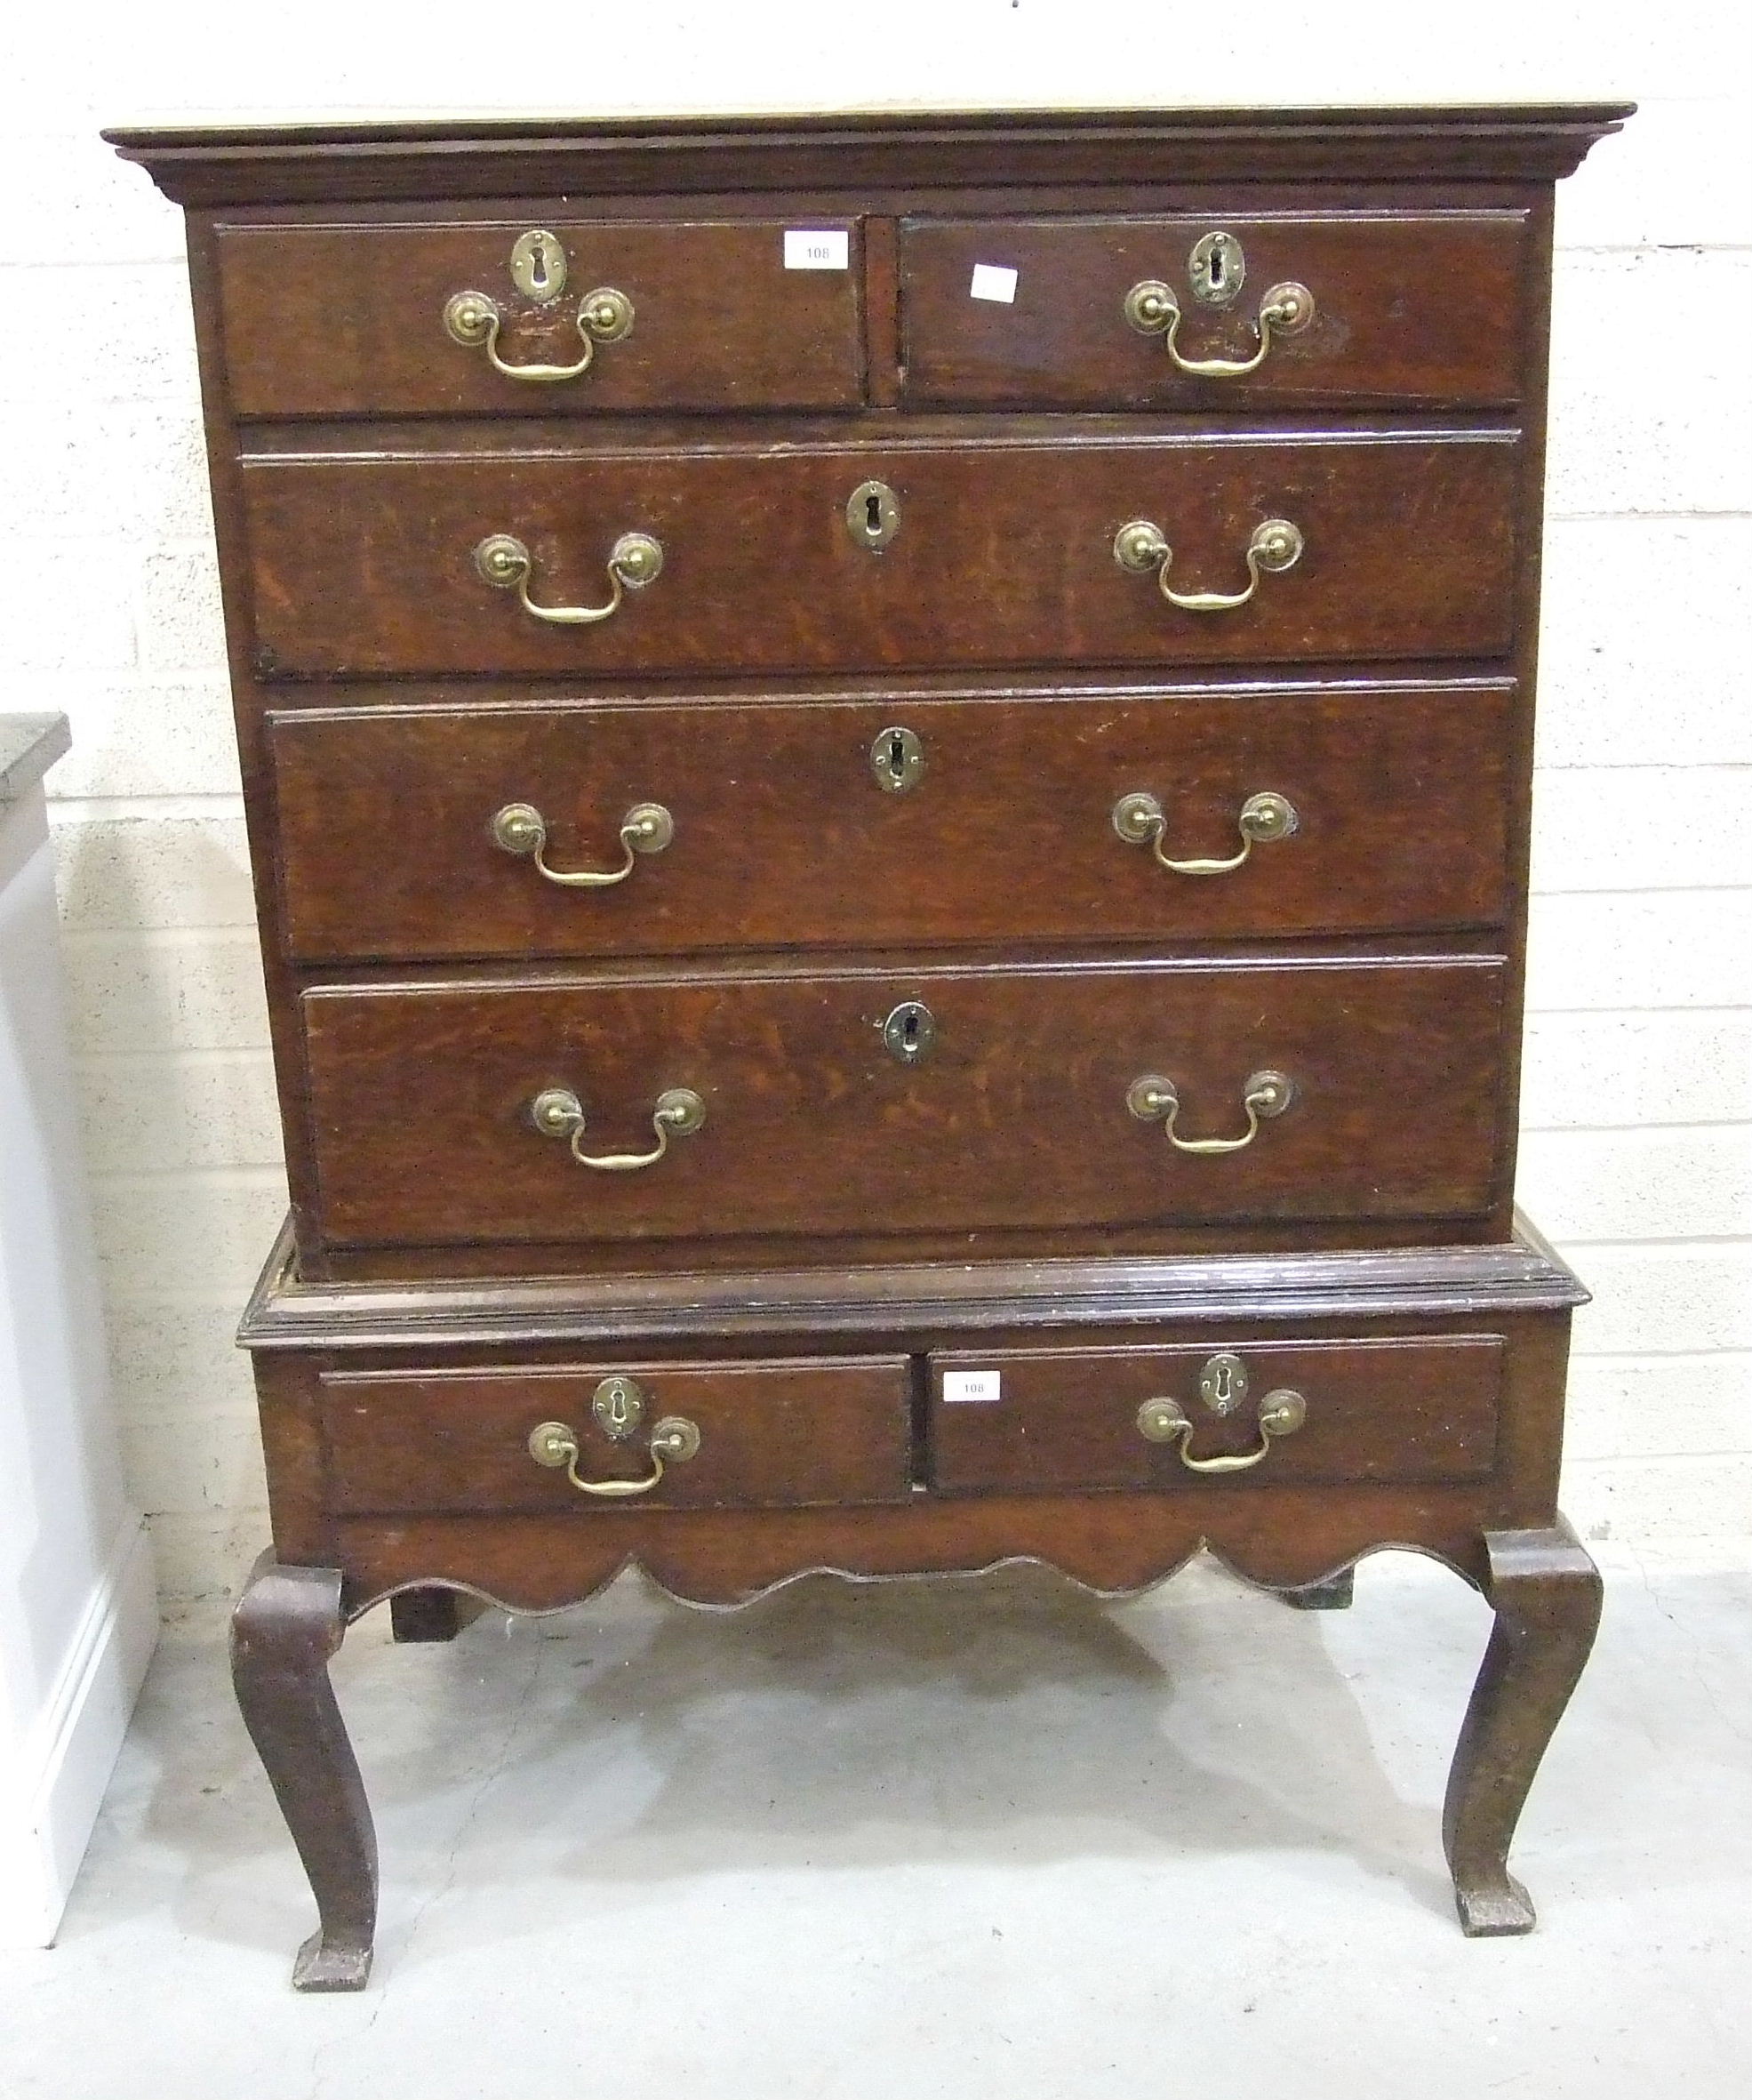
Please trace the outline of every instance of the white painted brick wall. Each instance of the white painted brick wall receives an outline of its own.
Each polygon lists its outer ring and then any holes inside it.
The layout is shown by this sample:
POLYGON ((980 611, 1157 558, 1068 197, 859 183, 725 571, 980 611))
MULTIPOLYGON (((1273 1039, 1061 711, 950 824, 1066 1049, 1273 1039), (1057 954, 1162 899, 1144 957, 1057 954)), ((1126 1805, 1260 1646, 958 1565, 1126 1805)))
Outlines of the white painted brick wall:
MULTIPOLYGON (((602 109, 923 104, 1640 99, 1643 112, 1560 190, 1524 1195, 1597 1291, 1578 1326, 1567 1504, 1587 1529, 1645 1542, 1752 1529, 1752 392, 1745 379, 1752 323, 1752 57, 1743 6, 1682 0, 1658 10, 1572 0, 1477 0, 1463 11, 1253 0, 1226 26, 1184 8, 1092 11, 1079 0, 888 0, 872 15, 800 0, 729 8, 652 3, 639 11, 566 10, 542 23, 537 77, 549 99, 575 88, 602 109)), ((96 140, 102 121, 530 107, 530 41, 455 0, 268 10, 164 0, 159 5, 14 11, 0 140, 0 366, 10 534, 0 588, 11 707, 67 709, 76 748, 52 777, 85 1110, 132 1492, 151 1512, 167 1591, 184 1599, 229 1588, 266 1533, 247 1376, 229 1335, 284 1199, 224 679, 179 215, 96 140)))

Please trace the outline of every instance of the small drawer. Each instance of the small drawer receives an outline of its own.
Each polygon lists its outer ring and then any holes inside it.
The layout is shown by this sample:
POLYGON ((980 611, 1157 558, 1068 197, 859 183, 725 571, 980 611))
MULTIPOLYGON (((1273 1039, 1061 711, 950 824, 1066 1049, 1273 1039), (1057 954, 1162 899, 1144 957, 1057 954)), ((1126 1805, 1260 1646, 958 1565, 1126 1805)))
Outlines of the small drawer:
POLYGON ((323 1232, 337 1245, 508 1243, 1260 1221, 1468 1217, 1495 1201, 1505 966, 1492 955, 1449 958, 980 966, 636 964, 543 980, 321 987, 302 995, 323 1232))
POLYGON ((1492 1335, 1445 1335, 1435 1338, 1258 1343, 1219 1337, 1194 1346, 938 1353, 930 1359, 930 1484, 942 1492, 1172 1490, 1204 1479, 1218 1484, 1462 1483, 1487 1479, 1494 1464, 1503 1341, 1492 1335))
POLYGON ((1453 928, 1499 924, 1506 909, 1509 684, 1332 690, 1183 688, 1126 694, 834 701, 420 707, 276 711, 269 719, 288 946, 303 961, 661 953, 740 948, 939 946, 1019 939, 1180 939, 1453 928))
POLYGON ((245 458, 242 476, 260 672, 342 679, 409 675, 633 675, 1026 665, 1305 664, 1310 661, 1497 656, 1512 642, 1520 437, 1514 429, 1115 433, 1110 426, 1070 440, 1041 426, 990 438, 898 432, 882 446, 814 442, 757 447, 395 451, 365 458, 263 451, 245 458), (869 543, 871 503, 884 541, 869 543))
POLYGON ((223 227, 219 235, 219 276, 228 374, 234 413, 244 418, 484 413, 550 416, 666 410, 849 409, 863 401, 859 226, 850 220, 812 220, 844 268, 786 268, 788 227, 775 221, 702 222, 572 220, 531 206, 527 217, 463 224, 223 227), (476 294, 473 313, 457 301, 476 294))
POLYGON ((906 1358, 730 1363, 643 1363, 322 1373, 322 1412, 329 1455, 329 1505, 336 1514, 549 1513, 564 1509, 774 1507, 891 1503, 910 1495, 910 1379, 906 1358))
POLYGON ((907 405, 1075 409, 1352 405, 1505 406, 1518 398, 1525 278, 1524 212, 1366 213, 1008 220, 910 220, 900 235, 907 405), (1306 317, 1280 328, 1260 312, 1291 314, 1281 301, 1285 285, 1308 301, 1306 317))

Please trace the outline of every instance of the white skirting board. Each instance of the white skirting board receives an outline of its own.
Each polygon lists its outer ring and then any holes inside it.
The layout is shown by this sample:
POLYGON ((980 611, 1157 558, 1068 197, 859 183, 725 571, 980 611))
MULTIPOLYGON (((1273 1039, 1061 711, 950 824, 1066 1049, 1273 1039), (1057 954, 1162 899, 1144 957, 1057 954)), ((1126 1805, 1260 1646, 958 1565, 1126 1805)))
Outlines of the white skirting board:
POLYGON ((52 1945, 100 1808, 145 1672, 158 1637, 159 1618, 149 1538, 143 1522, 132 1516, 121 1532, 52 1682, 41 1711, 22 1730, 11 1773, 0 1783, 0 1948, 52 1945))

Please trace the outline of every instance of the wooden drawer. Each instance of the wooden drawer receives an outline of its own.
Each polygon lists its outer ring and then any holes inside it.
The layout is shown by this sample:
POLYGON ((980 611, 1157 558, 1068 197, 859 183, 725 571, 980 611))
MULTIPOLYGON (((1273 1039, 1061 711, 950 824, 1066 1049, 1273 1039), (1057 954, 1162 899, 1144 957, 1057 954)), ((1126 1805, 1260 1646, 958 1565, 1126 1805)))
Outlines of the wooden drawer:
POLYGON ((910 1495, 910 1375, 905 1357, 844 1360, 537 1366, 321 1374, 322 1415, 329 1457, 329 1504, 336 1513, 497 1513, 661 1507, 786 1506, 900 1502, 910 1495), (654 1488, 636 1496, 596 1497, 574 1487, 563 1467, 539 1463, 530 1452, 531 1431, 551 1421, 572 1431, 580 1479, 634 1481, 651 1477, 652 1431, 677 1417, 698 1431, 698 1450, 666 1464, 654 1488), (593 1404, 604 1381, 621 1382, 604 1396, 601 1415, 593 1404), (615 1436, 602 1424, 618 1413, 626 1426, 615 1436))
POLYGON ((895 666, 1234 662, 1496 655, 1511 641, 1518 441, 1511 432, 1116 437, 1108 431, 1081 440, 903 440, 858 449, 829 444, 687 453, 655 449, 369 457, 252 455, 243 472, 260 669, 315 676, 823 670, 895 666), (1233 595, 1246 586, 1252 535, 1277 517, 1300 529, 1304 550, 1292 568, 1262 575, 1252 601, 1226 612, 1186 611, 1165 601, 1154 572, 1130 573, 1115 559, 1116 534, 1132 520, 1155 523, 1173 545, 1172 589, 1233 595), (662 571, 595 625, 549 625, 481 576, 475 552, 493 535, 512 535, 531 555, 530 597, 539 605, 594 608, 607 603, 610 550, 632 532, 656 537, 662 571), (871 478, 891 485, 899 498, 899 533, 879 551, 857 544, 847 526, 847 498, 871 478))
POLYGON ((1468 1482, 1486 1479, 1493 1470, 1503 1344, 1496 1335, 1263 1343, 1216 1335, 1199 1345, 940 1353, 931 1358, 929 1479, 947 1492, 1175 1489, 1208 1478, 1224 1485, 1468 1482), (1294 1408, 1275 1415, 1270 1397, 1285 1389, 1302 1397, 1306 1417, 1287 1433, 1261 1437, 1261 1418, 1293 1423, 1294 1408), (1140 1408, 1156 1399, 1168 1399, 1191 1429, 1163 1437, 1162 1417, 1140 1428, 1140 1408), (1244 1468, 1201 1470, 1209 1459, 1245 1459, 1263 1449, 1264 1456, 1244 1468))
POLYGON ((467 223, 226 227, 218 235, 219 271, 228 375, 235 413, 243 418, 484 413, 552 416, 649 410, 844 409, 864 397, 858 224, 840 218, 811 222, 847 240, 848 269, 787 269, 784 225, 774 220, 710 223, 571 220, 531 204, 524 216, 467 223), (578 323, 583 296, 605 285, 626 295, 633 320, 624 338, 593 343, 588 370, 556 383, 518 380, 492 369, 484 344, 459 342, 445 325, 446 305, 460 292, 484 293, 500 311, 496 353, 505 365, 572 367, 585 353, 578 323), (524 296, 509 271, 513 244, 532 228, 552 232, 565 253, 565 280, 557 299, 524 296))
POLYGON ((987 220, 917 219, 903 223, 900 236, 906 402, 912 406, 1236 409, 1268 405, 1505 405, 1518 398, 1526 238, 1525 213, 1509 211, 987 220), (1313 318, 1293 333, 1272 333, 1264 359, 1247 374, 1192 376, 1176 368, 1161 333, 1141 333, 1124 313, 1127 293, 1147 280, 1166 285, 1181 311, 1174 347, 1185 361, 1246 363, 1259 352, 1261 299, 1279 284, 1296 283, 1313 295, 1313 318), (1214 303, 1195 295, 1192 250, 1220 229, 1240 248, 1241 277, 1236 282, 1233 246, 1219 246, 1214 303), (978 268, 1015 271, 1012 299, 972 296, 978 268))
POLYGON ((935 945, 1028 938, 1174 938, 1429 929, 1497 924, 1506 910, 1507 720, 1513 689, 1500 682, 1446 690, 1410 685, 1373 692, 1168 691, 1148 694, 947 700, 909 693, 884 700, 384 709, 276 713, 270 720, 288 944, 304 960, 661 953, 717 948, 935 945), (612 887, 561 886, 493 839, 493 816, 519 804, 540 809, 545 863, 561 872, 630 870, 612 887), (1114 812, 1139 792, 1156 797, 1170 858, 1247 859, 1219 876, 1180 874, 1159 866, 1150 838, 1122 838, 1114 812), (674 837, 661 851, 631 854, 620 834, 631 811, 653 801, 669 813, 674 837), (1279 795, 1295 814, 1293 831, 1250 843, 1240 814, 1260 794, 1279 795), (917 781, 896 790, 909 762, 907 737, 917 740, 917 781))
POLYGON ((1202 1221, 1450 1217, 1479 1214, 1492 1203, 1504 973, 1498 958, 946 967, 598 972, 565 980, 323 988, 304 993, 315 1150, 324 1233, 352 1245, 574 1240, 1202 1221), (1271 1070, 1289 1075, 1297 1093, 1245 1148, 1218 1155, 1175 1150, 1160 1115, 1143 1119, 1127 1106, 1135 1081, 1160 1075, 1179 1090, 1178 1136, 1228 1140, 1245 1133, 1247 1082, 1271 1070), (572 1151, 623 1156, 654 1150, 654 1104, 670 1090, 691 1090, 706 1110, 703 1128, 668 1137, 664 1157, 640 1171, 591 1171, 572 1151), (585 1130, 536 1128, 532 1104, 548 1090, 569 1092, 586 1111, 585 1130))

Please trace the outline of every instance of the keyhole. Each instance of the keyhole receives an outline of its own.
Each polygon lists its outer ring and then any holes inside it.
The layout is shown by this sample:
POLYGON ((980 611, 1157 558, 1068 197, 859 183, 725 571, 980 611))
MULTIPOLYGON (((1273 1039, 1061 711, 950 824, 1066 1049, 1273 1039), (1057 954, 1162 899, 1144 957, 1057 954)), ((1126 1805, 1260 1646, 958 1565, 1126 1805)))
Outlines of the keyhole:
POLYGON ((891 736, 888 748, 888 765, 891 775, 898 781, 904 773, 906 755, 904 743, 898 733, 891 736))
POLYGON ((1234 1392, 1232 1373, 1227 1365, 1218 1369, 1213 1379, 1212 1401, 1218 1407, 1228 1407, 1234 1400, 1234 1392))
POLYGON ((1210 285, 1213 290, 1220 288, 1224 273, 1224 253, 1220 246, 1213 249, 1211 254, 1208 266, 1210 285))
POLYGON ((916 1013, 908 1012, 905 1018, 902 1030, 904 1054, 909 1057, 916 1055, 919 1032, 918 1018, 916 1013))
POLYGON ((867 530, 872 537, 877 536, 882 529, 881 501, 877 494, 872 493, 867 495, 865 507, 867 530))

